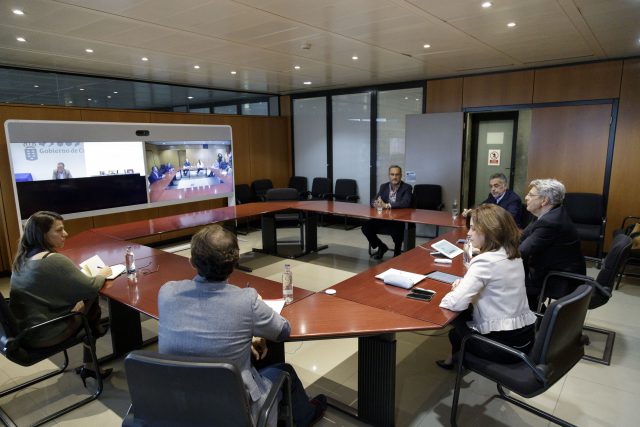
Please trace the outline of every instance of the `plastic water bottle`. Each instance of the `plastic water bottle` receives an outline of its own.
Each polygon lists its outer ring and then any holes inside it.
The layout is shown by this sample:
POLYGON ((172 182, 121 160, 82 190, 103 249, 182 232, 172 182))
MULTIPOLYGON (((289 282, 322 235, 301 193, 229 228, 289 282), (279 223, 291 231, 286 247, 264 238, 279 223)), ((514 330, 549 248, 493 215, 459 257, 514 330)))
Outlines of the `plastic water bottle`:
POLYGON ((456 199, 454 199, 451 206, 452 217, 455 219, 458 215, 458 203, 456 199))
POLYGON ((469 236, 467 236, 463 247, 463 263, 465 267, 468 267, 471 260, 473 256, 473 248, 472 243, 469 236))
POLYGON ((293 302, 293 286, 292 273, 289 264, 285 264, 283 273, 282 278, 282 288, 283 298, 286 304, 293 302))
POLYGON ((136 271, 135 262, 135 257, 131 246, 128 246, 125 255, 125 265, 127 274, 131 274, 135 272, 136 271))

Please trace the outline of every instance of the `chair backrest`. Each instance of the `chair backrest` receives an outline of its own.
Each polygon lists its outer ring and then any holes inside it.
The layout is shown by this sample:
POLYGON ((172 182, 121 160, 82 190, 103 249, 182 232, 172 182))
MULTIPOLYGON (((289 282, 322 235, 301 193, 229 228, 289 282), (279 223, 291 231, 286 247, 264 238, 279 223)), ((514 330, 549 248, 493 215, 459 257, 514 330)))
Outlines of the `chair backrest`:
POLYGON ((308 182, 307 177, 299 176, 292 176, 289 180, 288 187, 296 189, 299 193, 304 193, 308 191, 308 182))
POLYGON ((251 426, 250 409, 244 385, 239 370, 233 365, 224 361, 197 357, 173 356, 141 351, 134 351, 125 358, 125 367, 129 390, 133 407, 133 421, 127 424, 127 417, 122 425, 147 425, 160 427, 197 426, 251 426))
POLYGON ((320 177, 315 177, 312 182, 312 188, 311 193, 312 197, 316 198, 320 198, 327 194, 331 193, 330 182, 328 178, 320 177))
POLYGON ((254 197, 248 184, 239 184, 235 186, 235 198, 237 204, 245 204, 254 201, 254 197))
MULTIPOLYGON (((611 293, 613 291, 617 275, 619 274, 629 256, 631 250, 632 240, 630 237, 624 234, 619 234, 614 237, 611 245, 602 267, 596 279, 597 282, 611 293)), ((606 303, 610 299, 609 295, 604 294, 596 289, 592 297, 590 307, 591 309, 596 308, 606 303)))
POLYGON ((356 180, 352 179, 337 179, 335 185, 335 192, 334 190, 335 199, 338 200, 345 201, 348 196, 357 196, 358 192, 356 180))
POLYGON ((266 191, 274 187, 270 179, 260 179, 252 182, 251 186, 254 194, 261 199, 265 197, 266 191))
POLYGON ((537 366, 544 366, 547 370, 545 374, 551 385, 558 380, 580 360, 584 354, 585 339, 582 332, 593 288, 586 284, 582 284, 574 292, 551 303, 545 313, 535 339, 534 345, 529 355, 533 363, 537 366))
POLYGON ((265 197, 265 201, 276 201, 297 200, 299 199, 299 195, 298 191, 294 188, 275 188, 267 190, 265 197))
POLYGON ((440 185, 430 184, 416 184, 413 188, 413 207, 417 209, 440 210, 442 209, 442 189, 440 185))
POLYGON ((575 224, 596 225, 601 226, 604 215, 604 207, 603 196, 599 194, 589 193, 566 193, 563 204, 564 204, 571 219, 575 224))

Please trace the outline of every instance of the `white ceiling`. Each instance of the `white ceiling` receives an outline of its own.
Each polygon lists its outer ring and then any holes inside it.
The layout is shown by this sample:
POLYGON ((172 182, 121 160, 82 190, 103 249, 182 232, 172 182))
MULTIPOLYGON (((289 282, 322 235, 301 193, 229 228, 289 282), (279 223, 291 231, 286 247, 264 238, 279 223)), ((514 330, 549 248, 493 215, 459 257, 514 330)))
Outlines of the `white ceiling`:
POLYGON ((640 0, 495 0, 490 8, 482 8, 480 0, 61 0, 0 0, 0 64, 197 86, 280 94, 405 81, 640 55, 640 0), (23 16, 12 13, 13 8, 24 10, 23 16), (507 22, 516 22, 516 27, 508 28, 507 22), (16 41, 17 36, 25 38, 26 42, 16 41))

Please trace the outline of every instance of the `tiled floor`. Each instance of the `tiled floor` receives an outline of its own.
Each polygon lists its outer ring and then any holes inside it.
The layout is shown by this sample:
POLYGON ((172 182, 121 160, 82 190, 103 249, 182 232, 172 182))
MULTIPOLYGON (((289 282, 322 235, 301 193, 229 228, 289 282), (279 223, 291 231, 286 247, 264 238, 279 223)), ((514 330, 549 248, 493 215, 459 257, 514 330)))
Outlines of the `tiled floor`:
MULTIPOLYGON (((582 361, 548 392, 531 400, 532 404, 580 426, 636 426, 640 417, 640 327, 640 279, 625 279, 608 304, 589 313, 587 323, 617 331, 611 367, 582 361)), ((433 362, 450 351, 446 332, 432 333, 397 333, 396 425, 401 426, 448 426, 455 375, 437 368, 433 362)), ((324 289, 376 263, 367 255, 366 242, 359 229, 348 231, 322 227, 319 231, 319 242, 329 244, 329 249, 295 260, 286 260, 250 252, 251 248, 261 246, 259 231, 240 237, 242 263, 253 268, 256 275, 279 281, 284 263, 292 264, 295 285, 311 290, 324 289)), ((286 343, 287 361, 294 365, 310 395, 322 392, 357 407, 357 343, 355 339, 286 343)), ((469 374, 464 378, 459 419, 460 426, 536 426, 549 425, 545 421, 501 400, 491 398, 495 390, 494 384, 477 375, 469 374)), ((77 397, 84 392, 80 380, 70 371, 45 383, 0 400, 0 405, 20 426, 27 425, 42 413, 48 413, 67 396, 77 397)), ((100 399, 55 421, 50 425, 71 426, 119 426, 129 404, 126 380, 121 359, 111 364, 115 372, 106 382, 104 393, 100 399)), ((0 357, 0 388, 52 366, 49 361, 28 369, 22 368, 0 357)), ((331 408, 318 426, 364 426, 331 408)), ((153 335, 157 325, 153 319, 144 322, 146 335, 153 335)), ((107 354, 109 339, 105 337, 99 341, 101 354, 107 354)), ((71 352, 72 366, 79 364, 80 349, 71 352)), ((8 291, 8 279, 0 279, 0 289, 6 295, 8 291)), ((594 347, 601 343, 594 337, 594 347)), ((598 270, 589 269, 593 276, 598 270)))

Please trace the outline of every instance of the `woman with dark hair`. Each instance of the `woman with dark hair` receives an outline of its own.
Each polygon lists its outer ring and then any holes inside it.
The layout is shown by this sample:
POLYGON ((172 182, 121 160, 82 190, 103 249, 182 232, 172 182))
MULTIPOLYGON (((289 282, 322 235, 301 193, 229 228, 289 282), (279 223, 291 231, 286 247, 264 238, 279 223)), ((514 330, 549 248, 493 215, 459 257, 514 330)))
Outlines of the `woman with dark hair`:
MULTIPOLYGON (((109 267, 103 268, 96 277, 90 277, 82 273, 72 261, 55 250, 63 247, 68 234, 65 230, 62 216, 56 213, 47 211, 40 211, 35 213, 27 220, 12 267, 10 298, 10 307, 21 330, 72 312, 83 312, 89 321, 94 339, 106 334, 106 328, 100 325, 101 312, 98 302, 98 292, 111 272, 109 267)), ((38 330, 24 338, 28 345, 34 348, 51 346, 64 341, 78 332, 82 325, 79 317, 75 317, 67 324, 58 324, 48 328, 38 330)), ((84 384, 87 377, 96 378, 97 367, 93 366, 89 347, 84 348, 84 366, 78 371, 84 384)), ((101 377, 106 378, 111 372, 111 368, 100 372, 101 377)))
MULTIPOLYGON (((454 327, 448 334, 452 347, 452 355, 446 360, 435 361, 439 367, 452 370, 454 357, 461 347, 462 340, 467 334, 478 333, 499 342, 527 353, 533 345, 535 316, 528 306, 526 293, 524 268, 518 247, 519 243, 519 231, 512 216, 505 209, 493 204, 483 204, 472 211, 469 236, 474 248, 479 249, 479 254, 472 258, 466 275, 452 284, 452 289, 442 300, 439 306, 454 311, 464 311, 452 323, 454 327)), ((469 342, 468 351, 486 359, 507 363, 514 360, 509 356, 496 355, 494 351, 479 341, 469 342)))

